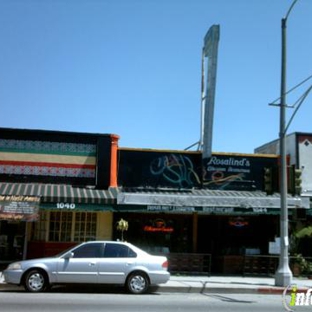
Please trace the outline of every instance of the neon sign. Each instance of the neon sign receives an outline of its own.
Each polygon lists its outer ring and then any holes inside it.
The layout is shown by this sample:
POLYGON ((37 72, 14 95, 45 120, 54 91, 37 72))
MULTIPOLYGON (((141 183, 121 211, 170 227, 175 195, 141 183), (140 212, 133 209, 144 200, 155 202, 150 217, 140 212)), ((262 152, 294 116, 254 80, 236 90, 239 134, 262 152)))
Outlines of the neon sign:
POLYGON ((239 228, 244 227, 249 225, 249 222, 244 219, 245 218, 239 217, 235 217, 237 218, 232 218, 229 220, 229 224, 230 226, 239 227, 239 228))
POLYGON ((152 222, 152 225, 148 225, 144 226, 143 230, 146 232, 156 232, 171 233, 174 231, 173 227, 167 227, 165 221, 162 219, 157 219, 152 222))

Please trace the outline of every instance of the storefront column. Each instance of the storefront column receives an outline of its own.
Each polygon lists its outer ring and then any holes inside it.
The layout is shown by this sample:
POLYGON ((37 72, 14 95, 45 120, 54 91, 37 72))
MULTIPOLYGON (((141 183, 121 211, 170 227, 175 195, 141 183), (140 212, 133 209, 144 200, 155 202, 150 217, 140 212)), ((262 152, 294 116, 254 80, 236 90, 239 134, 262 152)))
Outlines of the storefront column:
POLYGON ((23 251, 22 251, 23 253, 22 258, 23 260, 27 259, 27 255, 28 241, 28 237, 29 233, 28 228, 28 222, 26 222, 25 227, 25 232, 23 244, 23 251))
POLYGON ((110 173, 110 179, 109 186, 112 187, 117 187, 117 162, 118 154, 117 156, 118 144, 119 136, 117 135, 111 135, 111 154, 110 173))
POLYGON ((198 231, 198 214, 199 213, 195 212, 193 214, 193 227, 192 244, 192 248, 194 253, 198 252, 197 251, 197 247, 198 231))

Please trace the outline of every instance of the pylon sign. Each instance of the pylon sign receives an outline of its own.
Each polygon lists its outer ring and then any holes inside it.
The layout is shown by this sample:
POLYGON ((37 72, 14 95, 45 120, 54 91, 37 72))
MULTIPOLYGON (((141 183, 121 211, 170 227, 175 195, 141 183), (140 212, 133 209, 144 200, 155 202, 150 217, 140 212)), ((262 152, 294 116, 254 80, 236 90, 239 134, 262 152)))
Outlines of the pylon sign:
POLYGON ((220 25, 212 25, 208 31, 204 39, 202 72, 202 108, 201 117, 202 121, 201 128, 201 136, 200 143, 203 150, 203 158, 207 158, 211 157, 212 151, 212 141, 213 125, 214 115, 215 93, 216 85, 217 69, 218 47, 219 40, 220 34, 220 25), (207 78, 206 85, 204 87, 205 82, 204 77, 205 58, 208 58, 207 78))
POLYGON ((272 168, 270 168, 266 167, 265 169, 264 167, 264 189, 267 194, 272 194, 273 192, 273 175, 272 168))

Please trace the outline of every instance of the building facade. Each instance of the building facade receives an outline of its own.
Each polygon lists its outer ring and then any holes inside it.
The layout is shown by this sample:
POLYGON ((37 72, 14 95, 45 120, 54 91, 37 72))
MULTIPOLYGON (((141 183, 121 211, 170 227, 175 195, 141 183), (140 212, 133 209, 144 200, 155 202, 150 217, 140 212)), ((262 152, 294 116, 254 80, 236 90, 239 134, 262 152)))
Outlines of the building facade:
MULTIPOLYGON (((121 239, 115 225, 122 218, 128 221, 130 227, 124 234, 125 239, 151 252, 182 256, 192 255, 192 260, 197 255, 209 256, 209 271, 231 273, 241 273, 245 255, 270 255, 270 245, 279 234, 280 199, 277 180, 280 160, 276 154, 257 154, 213 153, 210 158, 204 159, 201 152, 185 151, 120 148, 118 144, 119 136, 112 134, 94 134, 0 128, 0 261, 7 262, 17 259, 52 255, 82 241, 98 239, 121 239), (268 168, 272 174, 270 192, 266 188, 266 178, 265 173, 268 168)), ((289 214, 294 221, 303 210, 306 216, 310 208, 309 197, 288 194, 289 214)))
MULTIPOLYGON (((270 243, 274 242, 279 235, 280 197, 278 193, 278 183, 275 183, 278 175, 279 160, 277 155, 244 154, 226 153, 213 153, 210 159, 203 159, 200 152, 165 151, 126 149, 119 148, 119 161, 118 182, 120 191, 117 196, 117 211, 114 215, 116 219, 123 218, 129 221, 129 230, 126 235, 127 239, 153 252, 159 251, 170 253, 189 254, 187 253, 211 255, 211 270, 215 272, 242 273, 245 255, 270 255, 270 243), (272 168, 271 194, 265 192, 265 168, 272 168)), ((290 215, 296 215, 298 211, 308 208, 308 202, 300 197, 295 197, 290 194, 288 198, 290 215)))
MULTIPOLYGON (((296 132, 286 136, 286 152, 289 158, 289 166, 295 166, 295 168, 301 170, 301 180, 302 190, 300 195, 312 198, 312 138, 312 133, 304 133, 296 132)), ((279 140, 275 140, 255 149, 255 153, 272 154, 279 155, 279 140)))
MULTIPOLYGON (((288 172, 288 181, 289 191, 295 195, 308 200, 310 209, 301 210, 297 217, 298 222, 291 222, 291 234, 297 233, 304 228, 312 225, 312 149, 312 133, 307 133, 296 132, 286 136, 286 152, 288 156, 289 163, 288 172), (297 177, 294 173, 294 171, 300 172, 297 177), (300 182, 301 185, 296 186, 296 178, 298 185, 300 182)), ((255 153, 260 153, 279 154, 279 140, 275 140, 255 149, 255 153)), ((308 257, 312 257, 312 252, 311 248, 312 240, 310 236, 305 236, 301 241, 299 248, 297 252, 308 257)))
POLYGON ((0 128, 0 261, 8 261, 23 258, 30 258, 54 254, 67 247, 82 241, 93 239, 110 239, 112 235, 112 213, 116 200, 117 176, 116 176, 118 136, 110 134, 92 134, 51 131, 28 130, 0 128))

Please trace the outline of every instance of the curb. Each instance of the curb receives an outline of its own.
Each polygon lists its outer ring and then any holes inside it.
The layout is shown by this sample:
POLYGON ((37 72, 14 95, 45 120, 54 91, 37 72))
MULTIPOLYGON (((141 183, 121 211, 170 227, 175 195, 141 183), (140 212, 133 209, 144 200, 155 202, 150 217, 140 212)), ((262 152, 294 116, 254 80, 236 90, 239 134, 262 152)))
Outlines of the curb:
POLYGON ((183 287, 167 286, 165 287, 161 287, 157 288, 157 292, 170 293, 195 293, 200 294, 211 293, 221 293, 225 294, 226 293, 231 294, 229 293, 236 294, 240 294, 238 293, 247 294, 253 294, 257 293, 257 289, 239 288, 219 288, 211 287, 213 288, 193 287, 183 287))
POLYGON ((0 283, 0 291, 14 291, 24 289, 21 286, 8 284, 4 283, 0 283))
MULTIPOLYGON (((166 293, 170 293, 193 294, 249 294, 278 295, 282 295, 284 289, 277 289, 279 290, 269 288, 265 289, 257 288, 259 289, 251 288, 217 288, 213 287, 204 289, 200 287, 185 287, 165 286, 167 287, 162 286, 158 287, 151 287, 151 292, 166 293)), ((5 284, 0 284, 0 292, 5 291, 12 292, 16 291, 20 291, 24 292, 24 288, 21 286, 5 284)))
POLYGON ((224 287, 185 287, 165 286, 161 286, 157 288, 157 292, 176 293, 199 293, 203 294, 207 293, 212 294, 212 293, 233 294, 253 294, 274 295, 282 295, 285 288, 266 287, 246 288, 224 287))
MULTIPOLYGON (((266 287, 252 288, 222 287, 218 287, 196 286, 189 286, 185 285, 181 286, 161 285, 157 286, 151 287, 151 292, 170 293, 179 293, 190 294, 194 293, 201 294, 210 294, 214 293, 231 294, 253 294, 282 295, 284 288, 266 287)), ((0 283, 0 291, 24 291, 24 288, 21 286, 3 283, 0 283)))
MULTIPOLYGON (((195 287, 185 287, 165 286, 151 287, 151 292, 168 293, 194 294, 249 294, 272 295, 282 295, 285 288, 276 288, 272 287, 264 288, 227 288, 213 287, 209 288, 195 287)), ((4 291, 11 292, 19 291, 23 292, 25 291, 22 286, 12 285, 7 284, 3 283, 4 284, 0 284, 0 292, 4 291)), ((298 292, 304 292, 308 289, 298 289, 298 292)))
MULTIPOLYGON (((210 287, 206 285, 201 287, 199 286, 169 286, 171 285, 165 286, 158 286, 156 291, 158 292, 171 293, 169 292, 176 293, 197 293, 206 294, 204 293, 210 294, 214 293, 214 294, 218 293, 225 294, 250 294, 271 295, 282 295, 285 290, 285 287, 264 286, 258 287, 259 286, 253 287, 210 287)), ((297 293, 305 292, 310 288, 306 287, 301 287, 297 288, 297 293)))

